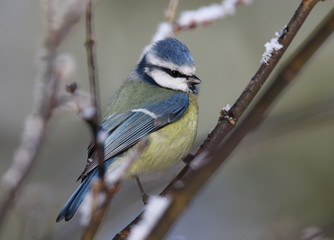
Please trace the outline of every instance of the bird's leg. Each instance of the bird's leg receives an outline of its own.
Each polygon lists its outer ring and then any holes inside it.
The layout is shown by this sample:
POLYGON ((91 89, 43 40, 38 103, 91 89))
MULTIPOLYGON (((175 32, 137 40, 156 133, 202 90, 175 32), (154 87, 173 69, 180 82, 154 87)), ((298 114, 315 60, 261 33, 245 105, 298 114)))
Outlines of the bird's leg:
POLYGON ((142 200, 145 206, 147 204, 149 196, 146 194, 139 179, 137 175, 135 175, 135 179, 141 194, 142 200))

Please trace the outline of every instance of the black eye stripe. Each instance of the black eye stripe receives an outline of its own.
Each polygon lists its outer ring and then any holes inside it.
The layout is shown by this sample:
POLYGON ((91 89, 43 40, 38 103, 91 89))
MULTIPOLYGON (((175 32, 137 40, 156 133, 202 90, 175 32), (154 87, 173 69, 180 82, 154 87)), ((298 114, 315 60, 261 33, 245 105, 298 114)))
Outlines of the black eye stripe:
POLYGON ((160 69, 167 73, 171 76, 175 78, 181 77, 184 78, 188 78, 188 76, 179 72, 180 71, 175 70, 171 70, 167 68, 161 67, 160 68, 160 69))

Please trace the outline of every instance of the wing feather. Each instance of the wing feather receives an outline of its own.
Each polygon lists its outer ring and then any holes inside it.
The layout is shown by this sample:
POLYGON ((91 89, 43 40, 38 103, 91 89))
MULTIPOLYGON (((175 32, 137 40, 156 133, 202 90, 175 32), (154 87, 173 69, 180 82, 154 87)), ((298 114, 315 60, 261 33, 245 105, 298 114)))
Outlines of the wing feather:
MULTIPOLYGON (((187 109, 189 105, 189 98, 186 93, 177 92, 170 97, 157 103, 146 106, 141 109, 134 109, 127 112, 117 113, 112 115, 102 122, 101 128, 109 133, 109 135, 105 142, 105 161, 126 150, 138 142, 143 137, 163 127, 172 122, 178 120, 187 109)), ((83 172, 79 178, 84 179, 90 171, 97 167, 98 163, 95 152, 95 148, 90 144, 88 151, 88 157, 90 158, 83 172)))

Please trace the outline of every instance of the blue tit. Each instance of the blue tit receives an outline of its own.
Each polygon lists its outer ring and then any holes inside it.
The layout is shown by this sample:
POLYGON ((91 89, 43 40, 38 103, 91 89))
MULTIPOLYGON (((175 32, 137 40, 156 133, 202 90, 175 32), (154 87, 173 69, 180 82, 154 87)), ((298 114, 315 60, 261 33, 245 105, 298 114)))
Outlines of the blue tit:
MULTIPOLYGON (((195 74, 196 69, 193 58, 188 48, 178 40, 170 38, 153 43, 145 53, 120 89, 114 94, 108 107, 103 121, 100 127, 108 133, 105 143, 105 164, 106 174, 112 174, 114 169, 136 148, 138 142, 146 135, 150 143, 131 166, 123 179, 130 179, 140 174, 154 173, 165 170, 180 160, 190 151, 196 136, 198 121, 198 107, 197 98, 200 80, 195 74)), ((59 214, 56 221, 68 220, 72 218, 88 192, 93 178, 98 176, 98 162, 93 145, 88 148, 88 158, 86 166, 79 178, 83 181, 65 205, 59 214)))

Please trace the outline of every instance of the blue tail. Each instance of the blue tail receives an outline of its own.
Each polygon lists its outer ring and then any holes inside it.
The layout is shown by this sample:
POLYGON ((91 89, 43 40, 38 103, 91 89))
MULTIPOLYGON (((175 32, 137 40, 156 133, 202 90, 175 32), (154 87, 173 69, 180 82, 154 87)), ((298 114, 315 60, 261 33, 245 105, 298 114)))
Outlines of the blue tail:
POLYGON ((76 190, 67 202, 63 208, 60 212, 56 220, 58 222, 62 220, 63 218, 66 221, 70 220, 74 215, 90 189, 91 184, 92 180, 95 176, 98 176, 98 168, 95 168, 84 180, 76 190))

